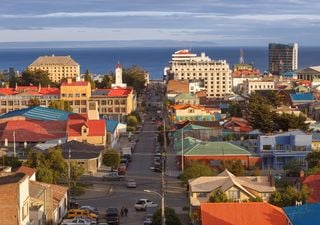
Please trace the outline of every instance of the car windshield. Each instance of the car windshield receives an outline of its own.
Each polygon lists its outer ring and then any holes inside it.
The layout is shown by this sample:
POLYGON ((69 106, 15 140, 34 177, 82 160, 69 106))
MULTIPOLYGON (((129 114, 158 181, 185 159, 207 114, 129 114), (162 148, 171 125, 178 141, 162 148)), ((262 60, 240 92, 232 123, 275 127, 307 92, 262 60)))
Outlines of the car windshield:
POLYGON ((144 204, 144 201, 140 200, 135 204, 144 204))

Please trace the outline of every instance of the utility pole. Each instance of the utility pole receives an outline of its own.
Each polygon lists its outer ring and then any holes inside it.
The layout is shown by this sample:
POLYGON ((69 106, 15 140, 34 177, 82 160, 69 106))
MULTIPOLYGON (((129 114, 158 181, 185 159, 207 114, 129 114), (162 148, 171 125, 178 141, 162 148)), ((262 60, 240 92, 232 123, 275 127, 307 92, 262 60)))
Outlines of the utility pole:
POLYGON ((166 131, 166 119, 164 116, 163 130, 164 140, 164 144, 162 156, 162 168, 161 179, 162 187, 161 191, 162 199, 162 215, 162 225, 164 225, 166 224, 165 220, 165 204, 164 200, 165 194, 165 185, 164 174, 166 170, 166 156, 167 148, 166 131))
POLYGON ((16 157, 16 149, 15 136, 15 131, 13 131, 13 156, 16 157))
POLYGON ((181 170, 183 174, 184 170, 184 128, 185 127, 181 128, 182 139, 181 140, 181 145, 182 149, 181 154, 181 170))
MULTIPOLYGON (((71 189, 70 191, 71 183, 70 185, 71 181, 71 167, 70 163, 71 155, 71 150, 69 147, 68 154, 68 184, 69 196, 69 200, 71 196, 71 189)), ((69 201, 70 203, 70 200, 69 201)))

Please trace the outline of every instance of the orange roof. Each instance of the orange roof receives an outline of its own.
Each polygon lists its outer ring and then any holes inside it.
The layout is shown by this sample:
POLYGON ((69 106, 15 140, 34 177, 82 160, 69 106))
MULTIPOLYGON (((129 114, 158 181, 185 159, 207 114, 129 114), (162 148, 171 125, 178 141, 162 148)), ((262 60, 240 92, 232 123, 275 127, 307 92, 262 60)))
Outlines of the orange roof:
POLYGON ((81 136, 81 129, 84 124, 89 130, 88 136, 104 136, 106 132, 106 124, 105 120, 89 120, 87 115, 85 114, 70 114, 69 117, 67 130, 68 136, 81 136))
POLYGON ((20 166, 15 172, 20 172, 25 174, 29 176, 30 177, 34 174, 36 173, 36 169, 24 166, 20 166))
POLYGON ((38 86, 19 86, 16 88, 0 88, 0 95, 15 95, 23 93, 26 93, 32 95, 58 95, 60 94, 60 90, 58 88, 44 87, 39 88, 38 86))
POLYGON ((312 189, 312 192, 309 197, 307 201, 307 202, 311 203, 320 202, 320 174, 316 174, 318 175, 310 175, 305 178, 302 183, 312 189))
POLYGON ((216 224, 221 225, 250 225, 254 224, 265 225, 287 225, 287 219, 285 214, 281 208, 272 205, 268 203, 260 202, 251 202, 247 203, 201 203, 201 213, 202 225, 212 225, 216 224))
POLYGON ((167 86, 167 92, 184 93, 189 93, 189 82, 187 81, 173 80, 169 80, 167 86))
POLYGON ((51 188, 52 188, 53 204, 54 209, 57 209, 59 206, 60 201, 65 197, 63 196, 66 196, 68 189, 69 188, 60 185, 50 184, 51 188))
POLYGON ((63 86, 87 86, 89 82, 87 81, 75 81, 68 83, 69 82, 64 82, 60 85, 63 86))
POLYGON ((133 89, 128 88, 124 88, 116 87, 118 88, 109 89, 108 96, 111 97, 115 97, 128 96, 132 90, 133 89))

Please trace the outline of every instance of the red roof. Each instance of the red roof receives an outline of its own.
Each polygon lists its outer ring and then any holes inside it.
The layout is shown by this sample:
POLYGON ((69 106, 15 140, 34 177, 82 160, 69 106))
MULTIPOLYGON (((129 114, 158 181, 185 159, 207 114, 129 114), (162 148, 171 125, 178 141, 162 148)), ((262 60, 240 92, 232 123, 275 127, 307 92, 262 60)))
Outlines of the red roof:
POLYGON ((69 117, 68 122, 68 126, 67 130, 68 136, 73 136, 71 137, 77 136, 81 136, 81 127, 86 126, 89 130, 88 136, 104 136, 106 133, 106 121, 104 120, 89 120, 87 115, 85 114, 70 114, 69 117))
POLYGON ((251 202, 247 203, 201 203, 201 213, 202 225, 250 225, 254 224, 265 225, 287 225, 287 219, 285 214, 281 208, 272 205, 268 203, 260 202, 251 202))
POLYGON ((89 82, 87 81, 75 81, 68 83, 69 82, 64 82, 60 85, 63 86, 87 86, 89 82))
POLYGON ((127 97, 132 91, 132 89, 131 88, 127 88, 117 87, 118 88, 106 89, 96 89, 97 91, 101 90, 105 90, 107 94, 108 97, 127 97))
POLYGON ((252 131, 252 127, 250 125, 248 121, 242 118, 236 117, 231 117, 223 126, 227 129, 232 129, 230 130, 236 131, 247 132, 252 131))
POLYGON ((184 49, 186 50, 180 50, 174 53, 177 54, 194 54, 192 53, 188 50, 184 49))
POLYGON ((16 88, 0 88, 0 95, 15 95, 23 93, 26 93, 32 95, 58 95, 60 94, 60 90, 58 88, 44 87, 39 88, 38 86, 19 86, 16 88))
POLYGON ((318 175, 310 175, 305 178, 302 183, 312 189, 312 192, 309 197, 307 201, 307 202, 311 203, 320 202, 320 174, 316 174, 318 175))
POLYGON ((8 121, 5 123, 3 131, 0 133, 1 137, 1 142, 4 142, 6 138, 9 142, 13 142, 13 132, 15 132, 15 142, 43 142, 54 139, 63 138, 66 136, 66 121, 50 121, 28 120, 14 120, 12 121, 8 121))

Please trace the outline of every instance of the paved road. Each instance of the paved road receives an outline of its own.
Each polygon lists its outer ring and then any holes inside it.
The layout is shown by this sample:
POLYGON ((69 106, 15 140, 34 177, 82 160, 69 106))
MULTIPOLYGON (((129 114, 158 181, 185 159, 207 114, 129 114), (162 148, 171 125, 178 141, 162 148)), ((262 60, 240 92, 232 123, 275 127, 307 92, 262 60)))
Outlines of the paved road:
MULTIPOLYGON (((129 210, 128 217, 121 218, 120 224, 139 225, 144 221, 145 212, 136 212, 133 207, 136 201, 140 198, 147 198, 160 205, 161 201, 160 197, 156 194, 143 192, 143 190, 147 189, 160 192, 161 184, 160 179, 161 173, 152 172, 149 167, 151 166, 153 159, 154 151, 156 143, 156 125, 150 121, 150 117, 156 114, 156 110, 152 112, 149 112, 145 118, 145 122, 142 133, 136 135, 139 139, 132 157, 132 162, 129 164, 127 174, 126 173, 127 178, 134 178, 137 183, 137 188, 127 189, 125 181, 116 181, 110 182, 106 181, 102 181, 100 172, 94 177, 88 177, 84 178, 85 181, 93 183, 93 186, 88 189, 85 194, 77 199, 80 205, 89 205, 97 207, 103 216, 103 214, 108 207, 117 207, 119 210, 122 206, 126 206, 129 210)), ((182 207, 187 205, 187 197, 185 192, 185 188, 182 188, 178 179, 176 178, 179 172, 175 167, 175 156, 173 151, 170 147, 168 150, 167 165, 168 166, 165 178, 166 185, 165 194, 165 205, 174 208, 178 214, 183 214, 182 220, 186 220, 183 217, 186 217, 187 213, 182 211, 182 207)))

